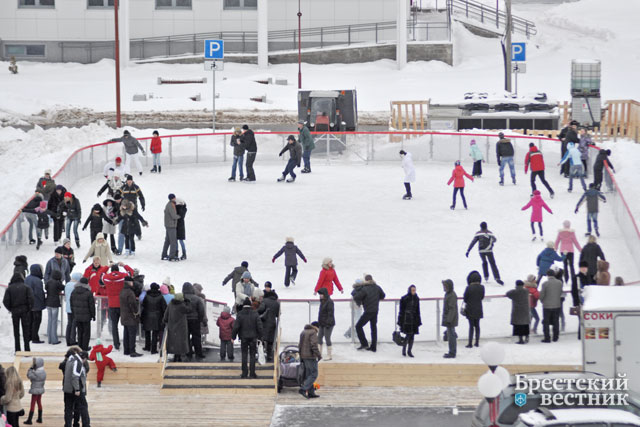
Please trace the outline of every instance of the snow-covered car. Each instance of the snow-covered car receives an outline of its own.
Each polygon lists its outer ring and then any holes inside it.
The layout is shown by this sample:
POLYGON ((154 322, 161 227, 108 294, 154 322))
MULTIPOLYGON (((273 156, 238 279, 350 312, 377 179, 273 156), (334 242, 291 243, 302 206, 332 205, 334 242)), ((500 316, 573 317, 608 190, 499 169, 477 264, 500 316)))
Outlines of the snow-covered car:
MULTIPOLYGON (((498 398, 498 408, 496 421, 496 425, 500 427, 511 427, 515 425, 519 415, 539 408, 542 402, 542 396, 538 393, 528 394, 526 403, 522 406, 518 406, 514 401, 516 381, 515 376, 511 375, 510 385, 504 388, 498 398)), ((540 380, 547 379, 592 379, 603 378, 605 377, 597 373, 584 371, 562 371, 552 372, 544 371, 546 372, 524 373, 528 379, 536 379, 540 380)), ((473 415, 471 427, 486 427, 491 426, 489 404, 484 400, 481 401, 473 415)), ((626 406, 605 406, 603 407, 619 409, 640 416, 640 397, 637 393, 629 392, 626 406)), ((568 407, 550 405, 545 407, 548 409, 559 409, 568 407)), ((566 389, 558 392, 563 393, 573 393, 576 391, 566 389)), ((550 390, 549 393, 553 393, 556 391, 550 390)))
POLYGON ((629 412, 617 409, 589 408, 558 409, 552 410, 544 408, 540 408, 520 415, 514 427, 627 427, 640 426, 640 417, 629 412))

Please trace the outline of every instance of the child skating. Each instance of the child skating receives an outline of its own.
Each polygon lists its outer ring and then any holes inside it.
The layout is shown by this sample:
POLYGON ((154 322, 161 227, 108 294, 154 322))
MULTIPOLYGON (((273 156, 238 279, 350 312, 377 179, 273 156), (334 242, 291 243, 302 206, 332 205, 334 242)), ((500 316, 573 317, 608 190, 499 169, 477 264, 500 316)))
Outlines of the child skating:
POLYGON ((307 259, 298 247, 294 243, 294 239, 291 237, 287 237, 285 245, 272 257, 272 263, 284 253, 285 257, 285 276, 284 283, 285 287, 289 287, 290 282, 295 285, 295 281, 298 271, 297 267, 298 263, 297 259, 298 255, 306 264, 307 259))
POLYGON ((97 368, 97 387, 101 387, 101 384, 104 378, 105 368, 108 367, 114 372, 117 372, 117 367, 114 361, 110 357, 106 356, 112 351, 113 347, 112 344, 105 348, 102 344, 99 338, 96 341, 96 345, 93 347, 89 356, 89 360, 95 361, 97 368))
POLYGON ((482 176, 482 164, 484 161, 483 155, 474 138, 470 142, 470 155, 474 161, 473 165, 472 176, 478 178, 482 176))
POLYGON ((454 210, 456 205, 456 197, 459 191, 465 208, 467 209, 466 199, 464 195, 464 190, 465 184, 464 177, 466 177, 472 181, 475 179, 467 173, 461 165, 460 161, 456 161, 454 169, 452 175, 447 184, 449 185, 454 182, 453 203, 450 207, 451 210, 454 210))
POLYGON ((530 200, 521 210, 525 210, 531 208, 532 210, 530 222, 533 236, 532 241, 536 241, 535 223, 538 223, 538 227, 541 241, 543 238, 542 215, 542 208, 546 209, 549 213, 553 214, 552 210, 548 206, 544 201, 541 196, 539 190, 535 190, 530 200))

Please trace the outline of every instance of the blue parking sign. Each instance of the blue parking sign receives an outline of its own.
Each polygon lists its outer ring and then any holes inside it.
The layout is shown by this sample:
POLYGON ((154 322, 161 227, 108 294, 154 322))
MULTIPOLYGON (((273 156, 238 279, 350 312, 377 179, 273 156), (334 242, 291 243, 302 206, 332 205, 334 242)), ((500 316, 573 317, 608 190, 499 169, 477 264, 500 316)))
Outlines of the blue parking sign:
POLYGON ((526 43, 512 43, 512 61, 517 62, 525 62, 526 60, 526 43))
POLYGON ((219 40, 212 39, 204 41, 204 59, 224 59, 224 40, 219 40))

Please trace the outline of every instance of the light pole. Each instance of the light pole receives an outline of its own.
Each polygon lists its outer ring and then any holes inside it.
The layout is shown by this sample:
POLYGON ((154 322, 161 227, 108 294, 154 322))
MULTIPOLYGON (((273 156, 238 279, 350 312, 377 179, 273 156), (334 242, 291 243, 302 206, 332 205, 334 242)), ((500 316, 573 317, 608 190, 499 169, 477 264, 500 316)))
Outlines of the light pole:
POLYGON ((119 128, 121 127, 120 84, 120 76, 119 37, 118 14, 118 0, 114 0, 115 28, 115 57, 116 91, 116 127, 119 128))
POLYGON ((302 84, 301 63, 301 18, 302 16, 300 2, 301 4, 301 0, 298 0, 298 11, 297 15, 298 19, 298 71, 298 89, 301 89, 302 84))
POLYGON ((503 362, 505 355, 504 347, 495 342, 488 342, 481 347, 480 351, 482 360, 488 365, 489 370, 479 378, 477 385, 480 392, 485 398, 489 405, 491 427, 498 427, 496 421, 498 414, 498 410, 499 396, 503 389, 509 385, 510 376, 508 371, 504 368, 498 365, 503 362))
POLYGON ((506 12, 505 40, 504 52, 505 64, 505 90, 508 92, 512 92, 512 67, 511 63, 512 53, 512 23, 511 4, 511 0, 505 0, 506 12))

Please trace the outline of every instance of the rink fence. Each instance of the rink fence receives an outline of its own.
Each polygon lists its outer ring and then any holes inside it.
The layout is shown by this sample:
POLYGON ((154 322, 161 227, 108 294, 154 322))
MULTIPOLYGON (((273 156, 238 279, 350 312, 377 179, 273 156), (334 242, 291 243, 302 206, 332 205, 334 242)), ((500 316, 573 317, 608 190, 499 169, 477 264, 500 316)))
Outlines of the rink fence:
MULTIPOLYGON (((354 132, 314 133, 316 148, 313 153, 314 163, 348 161, 365 163, 387 161, 399 161, 398 150, 403 149, 412 153, 414 161, 454 162, 459 159, 470 168, 469 143, 474 139, 483 154, 486 164, 496 164, 495 148, 498 138, 496 133, 440 132, 354 132)), ((206 164, 228 162, 233 159, 233 149, 229 144, 232 132, 176 134, 162 136, 163 142, 162 165, 206 164)), ((71 187, 76 181, 95 174, 102 174, 105 164, 118 156, 125 158, 124 146, 118 142, 103 142, 76 149, 54 175, 56 183, 71 187)), ((603 190, 606 185, 608 202, 612 205, 616 220, 621 228, 627 245, 635 259, 640 259, 640 231, 613 173, 607 165, 603 190)), ((28 243, 28 224, 19 209, 0 233, 0 269, 6 268, 28 243)), ((524 167, 524 159, 530 143, 534 143, 543 153, 560 156, 560 142, 556 139, 515 134, 507 136, 514 141, 514 159, 516 166, 524 167)), ((258 149, 257 161, 286 162, 286 155, 280 158, 278 154, 286 142, 287 136, 298 132, 265 132, 255 131, 258 149)), ((214 322, 225 304, 211 300, 207 305, 210 325, 214 322)), ((431 298, 422 300, 426 313, 439 313, 441 299, 431 298)), ((153 162, 149 151, 150 137, 138 138, 148 155, 142 158, 143 167, 150 168, 153 162)), ((439 328, 436 321, 430 321, 430 332, 424 335, 440 337, 439 328)), ((346 324, 355 324, 353 310, 346 310, 346 324)), ((590 175, 596 147, 592 147, 588 166, 590 175)), ((390 338, 391 333, 385 325, 381 330, 380 337, 390 338)), ((207 337, 208 343, 214 343, 218 338, 212 334, 207 337)), ((504 301, 500 296, 491 296, 488 301, 504 301)), ((297 304, 307 304, 309 313, 315 300, 297 304)), ((61 331, 66 317, 61 309, 61 331)), ((546 155, 548 167, 556 162, 546 155)), ((505 305, 499 310, 490 310, 503 312, 510 308, 505 305)), ((284 340, 288 342, 291 337, 285 332, 284 340)), ((506 330, 499 333, 503 336, 508 334, 506 330)), ((290 307, 296 302, 287 302, 290 307)))

